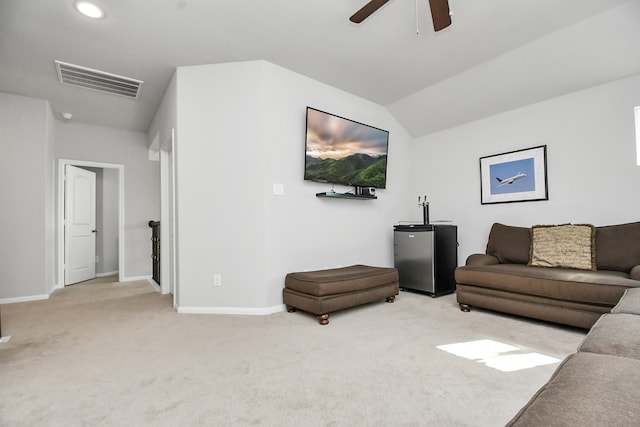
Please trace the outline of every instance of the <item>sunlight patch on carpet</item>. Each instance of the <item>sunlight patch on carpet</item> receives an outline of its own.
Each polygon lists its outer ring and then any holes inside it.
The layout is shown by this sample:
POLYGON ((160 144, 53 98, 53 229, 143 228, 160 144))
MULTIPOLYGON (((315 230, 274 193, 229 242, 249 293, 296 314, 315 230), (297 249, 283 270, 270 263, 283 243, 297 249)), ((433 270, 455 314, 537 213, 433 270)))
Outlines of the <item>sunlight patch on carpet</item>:
POLYGON ((481 340, 437 346, 437 348, 458 356, 471 360, 475 360, 489 367, 505 372, 511 372, 560 362, 560 360, 552 357, 533 352, 529 353, 518 353, 521 349, 511 345, 492 340, 487 339, 481 340))

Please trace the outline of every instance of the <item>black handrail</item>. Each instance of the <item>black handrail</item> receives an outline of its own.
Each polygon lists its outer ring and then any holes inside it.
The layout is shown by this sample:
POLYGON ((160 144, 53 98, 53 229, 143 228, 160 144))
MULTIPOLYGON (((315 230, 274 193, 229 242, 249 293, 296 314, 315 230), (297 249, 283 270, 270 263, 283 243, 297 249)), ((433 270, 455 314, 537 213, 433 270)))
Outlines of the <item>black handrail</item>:
POLYGON ((160 285, 160 221, 155 221, 151 220, 148 224, 151 229, 152 227, 152 256, 151 254, 152 262, 153 280, 160 285))

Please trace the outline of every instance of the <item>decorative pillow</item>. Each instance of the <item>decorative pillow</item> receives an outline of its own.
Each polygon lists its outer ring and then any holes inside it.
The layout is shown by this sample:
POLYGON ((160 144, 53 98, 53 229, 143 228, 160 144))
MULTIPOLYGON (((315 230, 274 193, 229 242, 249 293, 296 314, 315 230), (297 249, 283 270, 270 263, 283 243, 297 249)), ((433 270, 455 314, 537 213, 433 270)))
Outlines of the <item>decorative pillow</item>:
POLYGON ((531 228, 531 242, 530 259, 528 265, 533 266, 573 268, 587 270, 596 270, 595 255, 595 229, 594 225, 581 224, 577 225, 565 224, 563 225, 536 225, 531 228))
POLYGON ((530 257, 531 235, 530 228, 524 227, 510 226, 498 223, 494 223, 491 229, 486 250, 486 254, 494 256, 502 263, 527 264, 530 257))
POLYGON ((635 266, 640 264, 640 222, 624 224, 596 227, 596 252, 597 268, 600 270, 608 270, 628 272, 635 266))

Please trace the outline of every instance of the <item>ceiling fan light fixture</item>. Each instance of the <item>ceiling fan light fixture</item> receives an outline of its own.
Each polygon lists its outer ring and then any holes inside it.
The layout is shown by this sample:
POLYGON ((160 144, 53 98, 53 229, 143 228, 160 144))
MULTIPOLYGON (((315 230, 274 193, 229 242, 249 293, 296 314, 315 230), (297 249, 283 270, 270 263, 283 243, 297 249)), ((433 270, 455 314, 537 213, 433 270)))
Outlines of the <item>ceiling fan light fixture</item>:
MULTIPOLYGON (((451 17, 453 14, 449 6, 449 0, 428 0, 430 6, 434 29, 437 32, 451 25, 451 17)), ((365 5, 348 19, 352 22, 358 24, 362 22, 386 4, 390 0, 370 0, 365 5)), ((418 2, 416 1, 416 22, 418 15, 418 2)))
POLYGON ((105 17, 105 13, 103 9, 94 3, 87 1, 81 0, 83 1, 76 1, 74 4, 75 9, 80 13, 85 16, 94 19, 101 19, 105 17))

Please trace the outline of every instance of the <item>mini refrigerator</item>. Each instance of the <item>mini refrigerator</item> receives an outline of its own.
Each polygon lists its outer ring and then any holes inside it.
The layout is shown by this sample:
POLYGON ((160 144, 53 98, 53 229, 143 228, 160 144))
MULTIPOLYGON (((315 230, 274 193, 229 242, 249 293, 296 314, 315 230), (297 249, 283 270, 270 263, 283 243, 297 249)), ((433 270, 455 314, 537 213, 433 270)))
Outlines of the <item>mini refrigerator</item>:
POLYGON ((399 284, 401 289, 419 292, 435 297, 454 292, 456 287, 454 275, 458 263, 457 256, 457 226, 434 224, 419 225, 394 225, 394 264, 399 274, 399 284))

